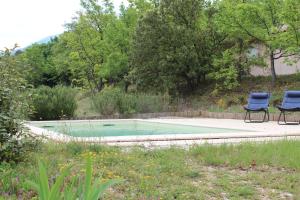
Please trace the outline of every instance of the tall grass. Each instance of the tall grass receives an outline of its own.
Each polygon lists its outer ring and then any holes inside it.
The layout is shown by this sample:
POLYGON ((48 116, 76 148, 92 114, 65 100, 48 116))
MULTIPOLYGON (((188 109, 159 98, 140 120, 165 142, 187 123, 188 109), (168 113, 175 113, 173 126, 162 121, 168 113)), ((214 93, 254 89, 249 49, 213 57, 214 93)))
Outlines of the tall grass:
POLYGON ((35 90, 35 95, 33 99, 33 105, 35 109, 34 116, 33 114, 33 119, 38 120, 55 120, 63 118, 71 118, 74 114, 77 107, 76 98, 76 90, 71 88, 62 86, 58 86, 51 88, 46 86, 42 86, 35 90))
POLYGON ((213 146, 209 145, 199 146, 191 148, 190 153, 202 162, 208 165, 219 165, 240 166, 261 165, 265 165, 277 167, 284 167, 300 169, 300 148, 299 141, 291 140, 285 140, 281 141, 260 143, 246 143, 239 145, 229 145, 213 146))
POLYGON ((170 103, 170 99, 169 96, 163 95, 140 94, 136 93, 126 93, 121 90, 117 88, 106 88, 98 94, 92 98, 92 106, 95 108, 97 112, 103 115, 123 114, 146 113, 159 112, 163 112, 167 110, 170 103))
MULTIPOLYGON (((71 191, 75 195, 79 190, 83 195, 87 166, 82 172, 82 158, 86 158, 87 152, 92 153, 94 165, 92 173, 94 177, 101 177, 102 184, 108 180, 126 180, 109 191, 105 192, 103 198, 108 199, 206 199, 210 197, 217 199, 223 199, 221 193, 227 193, 229 199, 260 199, 261 191, 256 188, 264 188, 267 196, 279 199, 279 192, 291 192, 296 200, 300 198, 300 141, 285 140, 281 141, 261 143, 245 143, 234 145, 223 145, 219 146, 209 145, 194 146, 187 150, 175 147, 151 149, 136 147, 124 150, 120 147, 115 147, 77 143, 64 144, 52 143, 43 144, 41 151, 33 152, 32 157, 29 161, 13 166, 6 164, 0 164, 0 198, 9 199, 29 199, 36 198, 37 194, 32 192, 25 180, 34 180, 39 185, 36 175, 39 170, 36 166, 37 160, 42 160, 47 169, 50 192, 58 178, 58 169, 60 169, 62 175, 65 167, 72 166, 70 175, 65 177, 61 192, 71 191), (273 187, 278 193, 276 194, 272 192, 273 187), (80 181, 75 177, 80 176, 80 181), (65 189, 69 187, 74 189, 65 189)), ((97 179, 91 183, 99 183, 97 179)))

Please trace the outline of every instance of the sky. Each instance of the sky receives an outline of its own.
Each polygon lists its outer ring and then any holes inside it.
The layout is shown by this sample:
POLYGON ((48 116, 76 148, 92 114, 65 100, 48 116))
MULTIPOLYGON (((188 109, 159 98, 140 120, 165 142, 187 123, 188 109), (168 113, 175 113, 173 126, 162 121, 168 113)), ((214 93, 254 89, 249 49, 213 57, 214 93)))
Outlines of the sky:
MULTIPOLYGON (((12 48, 16 42, 21 47, 25 47, 46 37, 62 33, 64 30, 64 24, 70 22, 72 18, 76 15, 76 11, 80 10, 80 0, 0 0, 0 50, 5 47, 12 48)), ((113 1, 117 9, 121 3, 127 0, 113 0, 113 1)))

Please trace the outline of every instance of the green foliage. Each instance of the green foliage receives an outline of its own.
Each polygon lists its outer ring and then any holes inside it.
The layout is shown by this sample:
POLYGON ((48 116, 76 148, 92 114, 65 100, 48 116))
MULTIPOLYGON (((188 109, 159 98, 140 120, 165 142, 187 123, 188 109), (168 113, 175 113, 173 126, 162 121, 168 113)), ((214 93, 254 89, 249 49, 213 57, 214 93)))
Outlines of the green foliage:
POLYGON ((38 163, 39 171, 39 176, 37 182, 29 181, 28 182, 32 189, 34 189, 38 194, 38 198, 41 200, 57 200, 62 199, 71 200, 75 199, 90 200, 98 200, 108 188, 120 181, 110 180, 100 184, 100 180, 93 182, 92 160, 91 155, 88 155, 86 159, 85 172, 85 178, 83 182, 80 175, 74 175, 67 180, 67 178, 70 174, 71 167, 66 167, 56 179, 54 183, 50 186, 46 168, 41 162, 38 163))
POLYGON ((123 85, 126 91, 131 84, 140 92, 168 93, 173 96, 190 93, 204 86, 212 79, 217 82, 219 90, 232 90, 240 84, 243 78, 249 75, 250 66, 265 66, 264 59, 269 58, 271 67, 273 83, 276 79, 275 60, 286 58, 286 62, 292 65, 299 59, 300 51, 300 28, 299 0, 224 0, 216 1, 194 0, 131 0, 126 8, 123 4, 119 9, 116 13, 111 0, 81 0, 82 11, 78 12, 72 23, 66 25, 66 31, 62 34, 47 44, 35 44, 25 50, 23 54, 17 55, 26 66, 22 68, 27 80, 36 87, 40 85, 47 85, 52 87, 59 84, 81 87, 95 93, 99 92, 107 86, 123 85), (250 47, 257 45, 265 46, 265 51, 260 51, 261 55, 255 59, 248 56, 250 47))
POLYGON ((240 1, 224 0, 219 2, 222 10, 219 23, 225 25, 226 29, 232 34, 241 36, 243 38, 249 38, 257 43, 263 44, 266 48, 266 54, 270 59, 272 75, 272 80, 274 85, 276 78, 276 74, 274 61, 281 58, 287 58, 291 55, 299 53, 299 39, 297 39, 300 33, 299 29, 295 28, 299 23, 300 13, 294 10, 300 7, 299 1, 279 0, 266 0, 240 1))
POLYGON ((108 87, 108 88, 103 89, 100 93, 93 97, 93 106, 97 111, 103 115, 111 115, 120 113, 122 114, 145 113, 158 112, 162 112, 166 110, 168 106, 170 101, 169 96, 159 95, 140 94, 136 94, 126 93, 119 89, 115 88, 108 87))
POLYGON ((300 8, 300 4, 299 0, 285 0, 283 8, 282 19, 284 23, 288 27, 284 33, 281 34, 283 34, 282 38, 281 43, 284 43, 286 55, 294 55, 293 57, 289 57, 285 60, 288 64, 292 65, 299 61, 300 57, 300 30, 296 27, 300 27, 300 13, 298 12, 300 8))
POLYGON ((25 51, 17 56, 20 62, 22 62, 24 66, 22 68, 24 71, 24 75, 27 81, 34 86, 45 85, 52 87, 59 84, 70 85, 74 76, 71 70, 69 65, 65 64, 62 68, 61 66, 61 62, 65 61, 65 52, 69 52, 62 45, 60 40, 57 37, 45 44, 34 44, 26 49, 25 51), (63 54, 63 58, 61 54, 63 54))
POLYGON ((215 12, 208 7, 206 16, 204 1, 200 0, 191 0, 185 1, 175 0, 164 0, 159 3, 156 9, 149 10, 138 23, 134 40, 132 59, 133 69, 130 75, 141 90, 153 89, 173 94, 179 91, 191 91, 197 87, 205 80, 205 76, 211 71, 212 56, 219 53, 224 36, 220 35, 213 21, 215 12))
POLYGON ((35 94, 33 100, 33 105, 35 109, 33 115, 33 119, 40 120, 56 120, 64 118, 70 118, 74 116, 74 113, 77 107, 76 98, 76 94, 77 94, 76 90, 69 87, 61 86, 56 86, 52 88, 46 86, 42 86, 34 90, 35 94))
POLYGON ((235 60, 234 55, 229 52, 230 51, 225 51, 222 56, 223 57, 214 59, 214 61, 213 65, 216 69, 214 73, 213 74, 214 79, 217 81, 216 90, 221 91, 232 90, 238 87, 239 86, 238 79, 238 72, 236 69, 235 64, 235 60))
MULTIPOLYGON (((67 58, 72 64, 72 69, 78 72, 85 81, 83 83, 85 87, 89 87, 93 91, 101 91, 104 87, 104 85, 111 85, 124 80, 124 77, 129 73, 129 66, 128 57, 131 51, 132 35, 133 35, 137 20, 140 14, 137 7, 135 7, 135 3, 133 0, 128 8, 121 7, 120 16, 117 16, 114 12, 113 4, 109 1, 102 1, 99 3, 93 0, 82 0, 81 4, 85 12, 78 15, 77 19, 73 21, 73 23, 67 25, 68 32, 64 33, 60 38, 66 45, 69 51, 67 58)), ((141 6, 143 5, 141 0, 141 6)))
POLYGON ((121 105, 120 109, 121 113, 127 114, 138 113, 148 113, 163 112, 167 110, 170 103, 170 99, 168 95, 155 95, 139 93, 137 94, 125 94, 121 99, 121 105))
POLYGON ((5 52, 0 52, 0 163, 4 161, 9 162, 13 161, 16 162, 20 161, 26 157, 26 153, 34 146, 34 141, 28 133, 23 125, 23 121, 31 111, 31 107, 27 100, 31 98, 31 94, 27 92, 28 86, 26 82, 22 77, 17 68, 17 62, 15 58, 10 55, 10 50, 6 50, 5 52))
POLYGON ((104 115, 111 115, 119 112, 121 97, 122 99, 122 93, 120 89, 108 87, 108 88, 103 89, 102 91, 95 96, 93 97, 92 102, 95 109, 100 113, 104 115))
MULTIPOLYGON (((101 199, 201 199, 213 198, 223 199, 222 192, 228 194, 227 198, 234 199, 260 199, 262 192, 256 188, 266 188, 264 195, 280 199, 281 191, 288 191, 297 199, 300 194, 300 140, 283 140, 279 141, 252 143, 245 143, 230 145, 194 145, 187 149, 173 147, 169 148, 158 148, 154 149, 135 147, 125 151, 124 148, 99 145, 95 145, 93 156, 94 165, 92 174, 96 181, 99 176, 103 182, 107 180, 115 179, 127 180, 105 192, 101 199), (280 191, 276 192, 267 190, 269 188, 280 188, 280 191), (253 196, 243 188, 252 188, 253 196), (247 193, 250 196, 239 196, 247 193)), ((81 177, 81 184, 83 189, 85 182, 85 161, 81 158, 86 156, 86 152, 80 155, 67 151, 69 147, 65 144, 51 143, 44 143, 42 149, 33 153, 30 160, 14 166, 6 165, 0 165, 0 195, 5 199, 37 199, 37 193, 27 186, 26 180, 39 180, 36 160, 42 160, 47 169, 50 189, 65 167, 72 166, 70 175, 65 178, 61 193, 65 193, 65 188, 72 185, 73 175, 81 177)), ((76 143, 83 149, 87 150, 91 144, 76 143)), ((74 194, 78 189, 76 180, 74 185, 74 194)))
POLYGON ((227 95, 222 97, 216 102, 216 106, 222 109, 226 109, 230 107, 238 105, 238 106, 245 105, 247 102, 245 97, 243 96, 234 95, 232 96, 227 96, 227 95))

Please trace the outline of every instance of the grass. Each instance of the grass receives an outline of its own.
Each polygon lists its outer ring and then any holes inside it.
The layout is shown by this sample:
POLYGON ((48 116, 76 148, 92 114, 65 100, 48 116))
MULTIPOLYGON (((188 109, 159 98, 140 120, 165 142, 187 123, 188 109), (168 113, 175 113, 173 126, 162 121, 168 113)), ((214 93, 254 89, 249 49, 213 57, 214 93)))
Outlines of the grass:
POLYGON ((89 117, 91 117, 99 115, 92 107, 92 101, 90 97, 89 96, 83 97, 80 96, 83 94, 79 94, 77 100, 77 104, 78 106, 75 112, 75 116, 78 117, 84 118, 89 117))
POLYGON ((27 161, 16 165, 0 164, 0 199, 16 199, 21 196, 24 200, 36 197, 36 193, 30 190, 26 182, 29 179, 34 180, 38 170, 38 159, 44 163, 50 176, 50 182, 55 180, 60 171, 69 165, 73 165, 71 174, 80 174, 87 152, 92 152, 94 162, 93 169, 93 178, 102 180, 119 179, 125 180, 120 184, 115 186, 104 194, 104 199, 225 199, 280 199, 282 195, 288 193, 292 194, 294 199, 300 199, 300 141, 282 141, 259 144, 255 143, 247 143, 239 145, 228 145, 214 146, 208 145, 194 146, 187 150, 176 148, 148 150, 140 147, 136 147, 129 149, 71 143, 66 145, 53 143, 41 145, 41 150, 28 155, 27 161))

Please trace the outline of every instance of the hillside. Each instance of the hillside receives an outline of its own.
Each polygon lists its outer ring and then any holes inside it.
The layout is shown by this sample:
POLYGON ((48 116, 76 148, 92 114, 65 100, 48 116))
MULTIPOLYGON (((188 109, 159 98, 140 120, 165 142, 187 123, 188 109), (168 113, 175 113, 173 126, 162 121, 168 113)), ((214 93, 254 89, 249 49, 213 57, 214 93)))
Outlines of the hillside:
MULTIPOLYGON (((243 80, 238 88, 232 91, 227 91, 223 93, 222 92, 215 94, 214 90, 215 86, 214 83, 209 83, 205 86, 201 87, 191 94, 186 96, 178 97, 171 97, 171 102, 169 107, 169 111, 177 111, 200 110, 214 112, 231 112, 235 113, 244 112, 244 111, 242 106, 246 104, 249 93, 253 91, 265 91, 271 93, 270 108, 271 113, 277 112, 276 105, 280 104, 285 90, 300 90, 300 74, 294 74, 296 75, 280 76, 279 77, 275 87, 271 87, 271 77, 248 77, 243 80)), ((78 99, 78 108, 76 112, 76 117, 82 117, 96 116, 100 114, 91 106, 92 101, 90 96, 82 97, 78 99)))

